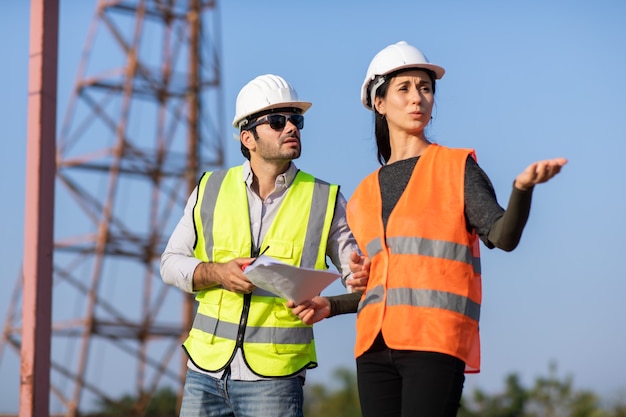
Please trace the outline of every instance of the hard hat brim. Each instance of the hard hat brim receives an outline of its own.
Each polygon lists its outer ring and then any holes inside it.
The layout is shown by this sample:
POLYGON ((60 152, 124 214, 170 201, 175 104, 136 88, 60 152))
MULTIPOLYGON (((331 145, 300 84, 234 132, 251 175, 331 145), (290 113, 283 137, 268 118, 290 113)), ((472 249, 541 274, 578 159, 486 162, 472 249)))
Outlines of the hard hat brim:
POLYGON ((301 114, 303 114, 312 106, 312 102, 296 101, 292 101, 290 102, 283 102, 277 103, 264 107, 240 116, 233 120, 232 126, 237 129, 239 128, 239 123, 247 118, 251 115, 274 109, 283 108, 296 108, 301 110, 301 114))
POLYGON ((435 74, 435 78, 438 80, 442 78, 445 73, 445 69, 440 66, 428 63, 424 63, 416 64, 415 63, 395 67, 389 71, 382 74, 376 74, 376 76, 366 79, 363 84, 361 91, 361 98, 362 104, 368 109, 372 111, 373 107, 368 105, 368 94, 370 94, 369 89, 370 85, 374 79, 378 76, 383 76, 395 72, 402 70, 415 69, 426 69, 431 71, 435 74))
POLYGON ((445 69, 437 65, 423 63, 425 64, 408 64, 403 66, 399 66, 390 71, 385 74, 380 75, 386 75, 392 72, 396 72, 400 70, 407 69, 426 69, 430 70, 434 72, 437 80, 441 79, 445 73, 445 69))

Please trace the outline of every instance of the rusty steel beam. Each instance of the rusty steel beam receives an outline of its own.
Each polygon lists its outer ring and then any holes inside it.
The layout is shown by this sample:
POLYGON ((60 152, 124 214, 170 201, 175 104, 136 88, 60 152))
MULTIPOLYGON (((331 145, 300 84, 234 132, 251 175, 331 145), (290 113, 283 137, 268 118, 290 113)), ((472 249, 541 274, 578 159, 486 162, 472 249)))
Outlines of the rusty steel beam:
POLYGON ((23 284, 21 364, 19 417, 49 416, 52 292, 52 271, 54 203, 56 128, 58 39, 59 5, 58 0, 31 0, 29 78, 25 209, 23 284))

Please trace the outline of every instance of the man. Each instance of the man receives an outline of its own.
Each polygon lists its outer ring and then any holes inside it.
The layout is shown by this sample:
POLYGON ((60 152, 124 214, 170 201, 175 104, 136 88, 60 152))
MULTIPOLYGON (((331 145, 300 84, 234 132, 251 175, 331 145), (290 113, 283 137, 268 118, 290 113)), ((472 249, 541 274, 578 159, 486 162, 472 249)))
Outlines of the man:
MULTIPOLYGON (((242 154, 248 159, 243 164, 223 171, 205 173, 189 198, 182 217, 172 234, 161 260, 161 272, 164 282, 196 295, 198 310, 192 329, 183 346, 189 358, 180 416, 294 417, 302 416, 303 386, 306 370, 317 366, 312 328, 291 312, 292 303, 254 286, 241 270, 262 252, 283 262, 300 267, 326 269, 327 255, 341 273, 343 282, 356 291, 364 291, 367 278, 357 272, 350 278, 350 268, 359 272, 358 264, 363 262, 345 218, 345 200, 337 185, 329 184, 299 170, 292 161, 301 155, 301 131, 304 125, 304 114, 312 104, 300 100, 294 87, 279 76, 269 74, 257 77, 242 88, 238 95, 233 126, 238 129, 242 154)), ((360 293, 348 294, 350 304, 358 300, 360 293)), ((332 315, 345 312, 334 309, 332 315)))

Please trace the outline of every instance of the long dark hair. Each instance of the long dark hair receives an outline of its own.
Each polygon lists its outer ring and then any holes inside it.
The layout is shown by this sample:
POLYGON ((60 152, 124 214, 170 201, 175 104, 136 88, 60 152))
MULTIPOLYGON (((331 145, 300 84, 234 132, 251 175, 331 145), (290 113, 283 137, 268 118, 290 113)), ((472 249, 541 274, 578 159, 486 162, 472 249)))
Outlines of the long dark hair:
MULTIPOLYGON (((374 130, 376 139, 377 149, 377 161, 384 166, 391 156, 391 149, 388 125, 383 115, 379 114, 372 102, 372 107, 375 117, 375 126, 374 130)), ((385 80, 381 86, 376 91, 375 96, 383 98, 385 97, 391 80, 398 75, 404 72, 417 69, 425 71, 430 77, 432 85, 433 95, 435 94, 435 83, 436 77, 433 71, 423 68, 405 68, 385 75, 385 80)))

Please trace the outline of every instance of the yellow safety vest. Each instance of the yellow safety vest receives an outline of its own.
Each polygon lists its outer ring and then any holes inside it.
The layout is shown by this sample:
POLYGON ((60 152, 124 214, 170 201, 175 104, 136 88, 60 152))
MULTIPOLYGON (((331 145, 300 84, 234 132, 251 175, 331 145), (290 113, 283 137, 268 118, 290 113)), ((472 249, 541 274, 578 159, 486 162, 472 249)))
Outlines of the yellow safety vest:
MULTIPOLYGON (((192 362, 201 369, 213 372, 223 370, 232 360, 238 347, 242 349, 245 362, 255 374, 267 377, 284 377, 294 375, 304 369, 317 367, 317 361, 312 326, 306 325, 287 308, 285 299, 258 291, 246 295, 229 291, 217 286, 199 292, 196 297, 199 304, 196 317, 188 338, 183 345, 192 362)), ((270 246, 266 254, 288 264, 309 268, 326 269, 326 248, 339 186, 326 183, 300 170, 288 190, 271 226, 259 247, 263 249, 270 246)), ((194 221, 196 232, 195 256, 205 262, 227 262, 234 258, 251 256, 252 244, 246 187, 242 174, 242 166, 204 174, 198 186, 198 199, 194 208, 194 221)))

